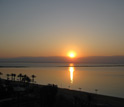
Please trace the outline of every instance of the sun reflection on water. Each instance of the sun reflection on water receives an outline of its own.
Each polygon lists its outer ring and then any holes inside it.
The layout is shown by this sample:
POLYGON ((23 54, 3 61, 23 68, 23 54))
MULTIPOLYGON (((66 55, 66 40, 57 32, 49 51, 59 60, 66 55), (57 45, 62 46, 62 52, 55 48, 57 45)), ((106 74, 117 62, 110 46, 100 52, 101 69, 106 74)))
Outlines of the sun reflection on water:
POLYGON ((71 63, 69 68, 70 76, 70 80, 72 84, 73 82, 73 78, 74 68, 72 63, 71 63))

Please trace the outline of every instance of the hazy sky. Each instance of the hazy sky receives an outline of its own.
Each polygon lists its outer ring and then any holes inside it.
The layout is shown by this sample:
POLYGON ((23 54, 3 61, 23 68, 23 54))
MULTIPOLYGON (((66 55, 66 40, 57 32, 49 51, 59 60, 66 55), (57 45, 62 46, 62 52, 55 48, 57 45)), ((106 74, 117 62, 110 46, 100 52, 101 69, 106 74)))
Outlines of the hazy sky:
POLYGON ((8 57, 31 56, 66 56, 68 52, 72 50, 76 52, 78 57, 87 56, 105 56, 120 55, 124 55, 124 0, 0 0, 0 57, 8 57))

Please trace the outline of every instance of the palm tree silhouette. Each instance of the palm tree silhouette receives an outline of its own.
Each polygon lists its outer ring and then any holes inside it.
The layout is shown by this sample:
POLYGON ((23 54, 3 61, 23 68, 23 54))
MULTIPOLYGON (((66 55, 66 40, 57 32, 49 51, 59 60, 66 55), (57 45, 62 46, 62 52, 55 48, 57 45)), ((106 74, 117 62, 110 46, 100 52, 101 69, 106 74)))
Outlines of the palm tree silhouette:
POLYGON ((13 80, 15 81, 16 74, 13 74, 13 80))
POLYGON ((26 80, 27 75, 26 74, 22 76, 22 81, 25 82, 26 80))
POLYGON ((22 76, 21 72, 18 76, 20 80, 21 82, 22 80, 23 74, 22 76))
POLYGON ((13 82, 13 77, 14 77, 13 73, 11 73, 11 79, 13 82))
POLYGON ((2 71, 1 73, 0 71, 0 79, 2 74, 3 75, 2 71))
POLYGON ((24 75, 22 79, 23 82, 25 82, 29 83, 31 80, 27 75, 24 75))
POLYGON ((34 78, 36 78, 36 76, 34 75, 30 76, 32 77, 32 82, 34 82, 34 78))
POLYGON ((26 75, 26 80, 29 84, 31 81, 31 79, 27 76, 26 75))
POLYGON ((7 80, 9 80, 9 76, 12 76, 10 74, 6 74, 7 78, 7 80))
POLYGON ((99 89, 95 89, 96 95, 98 91, 98 90, 99 89))

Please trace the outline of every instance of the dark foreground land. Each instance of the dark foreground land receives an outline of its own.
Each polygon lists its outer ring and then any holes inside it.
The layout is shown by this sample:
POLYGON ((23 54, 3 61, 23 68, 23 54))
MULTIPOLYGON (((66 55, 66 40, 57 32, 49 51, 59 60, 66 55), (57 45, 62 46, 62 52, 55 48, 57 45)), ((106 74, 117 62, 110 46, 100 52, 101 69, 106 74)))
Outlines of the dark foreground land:
POLYGON ((46 85, 48 86, 34 84, 21 82, 17 81, 12 81, 0 79, 0 107, 124 107, 124 100, 123 98, 119 98, 106 96, 96 94, 88 93, 80 91, 76 91, 72 90, 59 88, 55 85, 46 85))

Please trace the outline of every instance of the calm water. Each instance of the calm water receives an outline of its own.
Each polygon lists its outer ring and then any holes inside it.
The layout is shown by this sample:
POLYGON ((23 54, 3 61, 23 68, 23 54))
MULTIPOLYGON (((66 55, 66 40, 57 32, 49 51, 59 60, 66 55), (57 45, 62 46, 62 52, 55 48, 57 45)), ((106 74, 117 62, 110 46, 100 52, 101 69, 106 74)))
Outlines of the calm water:
POLYGON ((124 66, 108 65, 98 65, 78 64, 60 63, 0 63, 0 66, 8 66, 8 67, 0 68, 0 72, 2 72, 3 73, 2 78, 6 78, 6 74, 15 73, 18 75, 20 73, 25 74, 29 76, 33 75, 32 74, 36 75, 35 81, 39 84, 55 84, 63 88, 68 88, 76 90, 79 90, 80 87, 82 91, 85 91, 95 93, 95 89, 98 89, 98 93, 101 94, 119 97, 123 97, 124 99, 124 66), (15 68, 15 66, 18 66, 18 68, 15 68), (9 67, 11 66, 13 66, 14 67, 9 67))

